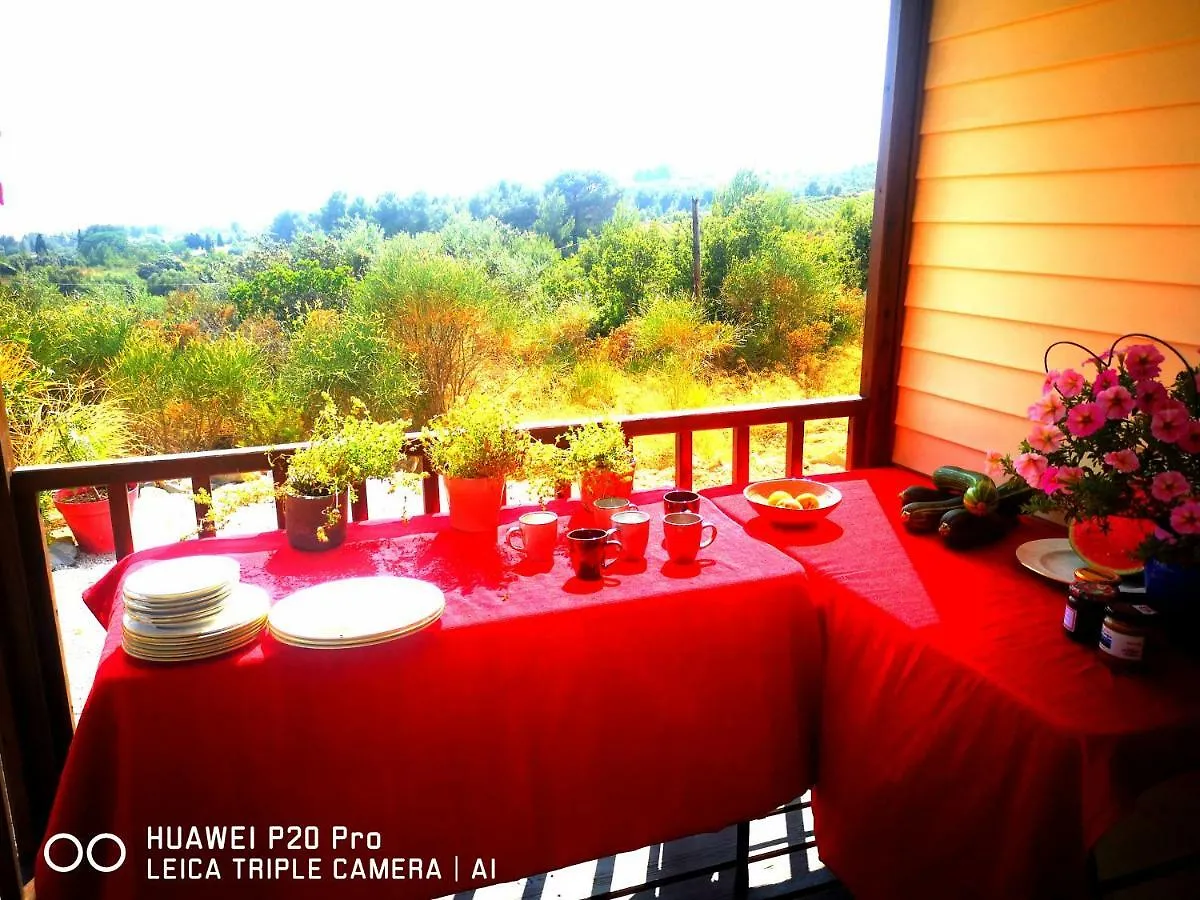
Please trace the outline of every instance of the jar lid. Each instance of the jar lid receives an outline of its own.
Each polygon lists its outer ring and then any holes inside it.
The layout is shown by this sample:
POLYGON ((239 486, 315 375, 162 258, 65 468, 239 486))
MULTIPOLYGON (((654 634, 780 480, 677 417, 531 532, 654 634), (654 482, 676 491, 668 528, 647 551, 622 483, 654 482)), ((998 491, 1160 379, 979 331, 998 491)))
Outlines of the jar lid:
POLYGON ((1120 621, 1131 623, 1147 623, 1150 618, 1156 615, 1156 611, 1150 607, 1140 604, 1118 603, 1110 603, 1105 610, 1106 615, 1120 621))
POLYGON ((1074 578, 1076 582, 1084 582, 1110 584, 1119 584, 1120 580, 1120 576, 1115 573, 1104 570, 1087 567, 1080 567, 1074 571, 1074 578))
POLYGON ((1097 582, 1077 581, 1069 587, 1069 593, 1077 599, 1085 599, 1106 603, 1118 597, 1119 591, 1117 585, 1105 582, 1097 582))

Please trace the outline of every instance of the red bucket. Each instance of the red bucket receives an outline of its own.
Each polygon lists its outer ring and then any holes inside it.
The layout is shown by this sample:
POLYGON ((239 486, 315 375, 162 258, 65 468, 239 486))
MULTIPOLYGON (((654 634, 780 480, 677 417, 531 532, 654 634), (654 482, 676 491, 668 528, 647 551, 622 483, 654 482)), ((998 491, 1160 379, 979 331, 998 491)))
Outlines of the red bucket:
MULTIPOLYGON (((63 517, 82 551, 98 555, 115 553, 115 545, 110 516, 109 499, 85 501, 74 501, 69 499, 90 489, 84 488, 70 488, 53 492, 53 501, 56 508, 63 517)), ((137 496, 137 486, 129 489, 128 501, 131 513, 137 496)))

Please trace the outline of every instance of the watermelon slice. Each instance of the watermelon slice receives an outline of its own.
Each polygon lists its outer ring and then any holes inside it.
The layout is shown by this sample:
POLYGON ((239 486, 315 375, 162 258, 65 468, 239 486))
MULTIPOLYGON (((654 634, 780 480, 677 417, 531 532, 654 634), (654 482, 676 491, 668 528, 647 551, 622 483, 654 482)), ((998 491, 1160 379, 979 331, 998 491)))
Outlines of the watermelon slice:
POLYGON ((1155 524, 1149 520, 1110 516, 1105 518, 1094 518, 1073 522, 1069 527, 1068 540, 1075 553, 1092 567, 1106 570, 1122 576, 1134 575, 1143 571, 1144 562, 1138 558, 1136 552, 1141 543, 1155 531, 1155 524))

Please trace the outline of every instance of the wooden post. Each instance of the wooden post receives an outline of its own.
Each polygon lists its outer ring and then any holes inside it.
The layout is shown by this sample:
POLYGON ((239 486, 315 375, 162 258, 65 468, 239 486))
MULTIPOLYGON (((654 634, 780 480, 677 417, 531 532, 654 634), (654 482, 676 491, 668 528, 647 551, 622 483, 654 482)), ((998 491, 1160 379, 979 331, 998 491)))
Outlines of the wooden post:
POLYGON ((701 253, 699 213, 698 209, 699 197, 692 197, 692 269, 693 291, 695 299, 700 300, 702 291, 701 286, 701 253))
POLYGON ((890 463, 894 447, 897 388, 912 218, 916 189, 916 173, 932 0, 892 0, 888 39, 880 143, 869 264, 860 394, 868 399, 867 413, 850 419, 848 456, 851 469, 890 463))

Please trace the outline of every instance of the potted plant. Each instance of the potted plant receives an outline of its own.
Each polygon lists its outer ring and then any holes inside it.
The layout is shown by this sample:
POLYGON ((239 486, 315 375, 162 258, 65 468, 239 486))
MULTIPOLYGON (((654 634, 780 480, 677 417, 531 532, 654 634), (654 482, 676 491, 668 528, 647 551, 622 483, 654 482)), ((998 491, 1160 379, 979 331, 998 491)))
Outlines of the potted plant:
POLYGON ((577 473, 567 451, 555 445, 532 440, 526 452, 523 469, 528 485, 530 493, 544 509, 550 499, 566 499, 570 497, 571 486, 577 473))
POLYGON ((1136 570, 1144 559, 1148 602, 1170 606, 1180 599, 1200 597, 1200 370, 1165 342, 1147 335, 1125 335, 1100 355, 1077 344, 1062 341, 1047 350, 1043 396, 1030 407, 1031 431, 1014 459, 993 454, 989 463, 1024 479, 1037 490, 1030 507, 1034 511, 1060 510, 1072 527, 1075 550, 1089 559, 1099 551, 1107 567, 1119 572, 1136 570), (1065 342, 1089 354, 1078 369, 1049 370, 1049 351, 1065 342), (1184 366, 1175 378, 1164 384, 1161 364, 1166 360, 1155 340, 1179 357, 1184 366), (1121 344, 1132 338, 1148 339, 1151 343, 1121 344))
POLYGON ((316 417, 308 446, 295 452, 289 461, 286 479, 280 490, 285 506, 286 533, 290 544, 300 550, 332 549, 343 542, 353 486, 370 478, 396 480, 396 467, 404 454, 408 422, 375 422, 358 398, 351 398, 351 411, 343 416, 329 394, 323 394, 325 405, 316 417))
POLYGON ((453 528, 469 532, 493 531, 498 527, 506 476, 520 469, 531 440, 527 432, 520 429, 509 413, 496 402, 485 398, 472 398, 453 407, 423 429, 422 438, 431 469, 445 479, 449 502, 450 523, 453 528))
POLYGON ((562 438, 568 443, 567 454, 574 471, 579 474, 582 504, 590 511, 594 500, 603 497, 628 497, 632 494, 635 463, 633 451, 618 422, 608 421, 587 423, 570 430, 562 438))

